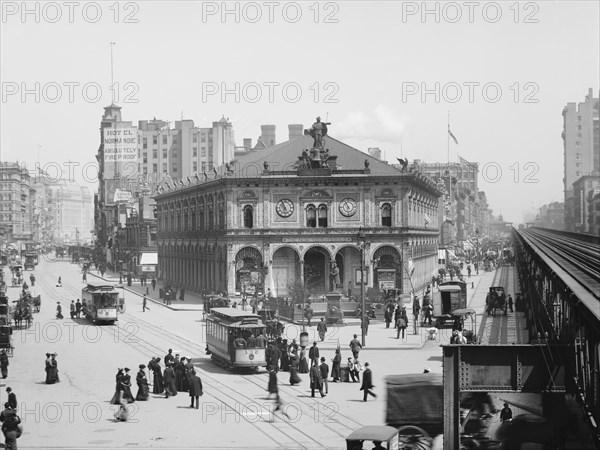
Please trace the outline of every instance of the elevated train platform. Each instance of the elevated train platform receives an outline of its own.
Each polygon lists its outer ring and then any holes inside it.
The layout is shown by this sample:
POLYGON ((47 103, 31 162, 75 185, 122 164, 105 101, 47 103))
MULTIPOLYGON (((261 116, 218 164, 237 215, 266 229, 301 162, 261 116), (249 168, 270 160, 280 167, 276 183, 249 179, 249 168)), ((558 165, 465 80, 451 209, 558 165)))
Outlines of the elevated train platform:
POLYGON ((513 232, 516 261, 516 280, 520 285, 523 302, 526 342, 545 345, 559 344, 566 346, 564 366, 568 380, 567 393, 576 399, 583 411, 581 419, 587 423, 596 449, 600 447, 600 241, 598 236, 539 228, 529 228, 513 232))

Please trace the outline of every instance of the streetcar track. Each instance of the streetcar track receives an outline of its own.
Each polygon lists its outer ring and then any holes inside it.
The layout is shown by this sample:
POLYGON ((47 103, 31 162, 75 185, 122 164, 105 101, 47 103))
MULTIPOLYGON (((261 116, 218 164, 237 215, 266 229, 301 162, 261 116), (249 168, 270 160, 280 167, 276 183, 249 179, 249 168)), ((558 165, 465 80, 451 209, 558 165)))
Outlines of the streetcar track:
MULTIPOLYGON (((204 353, 205 349, 201 347, 201 345, 189 340, 189 339, 176 335, 171 336, 179 341, 178 345, 182 346, 186 346, 194 351, 185 354, 192 354, 197 352, 204 353)), ((124 314, 135 319, 138 326, 141 324, 137 322, 144 322, 144 331, 159 337, 163 334, 160 330, 155 328, 145 320, 126 314, 124 314)), ((259 384, 254 375, 240 375, 241 378, 253 384, 263 391, 263 385, 259 384)), ((296 397, 286 389, 280 389, 296 401, 302 404, 310 409, 314 409, 313 405, 308 402, 301 400, 296 397)), ((333 432, 344 438, 346 437, 348 433, 337 430, 323 422, 324 426, 328 428, 333 432)), ((340 416, 360 427, 362 424, 347 416, 338 412, 335 412, 336 417, 340 416)), ((335 421, 351 431, 355 430, 355 426, 346 425, 335 421)))
MULTIPOLYGON (((263 412, 270 418, 276 418, 275 413, 269 408, 263 409, 266 403, 260 404, 253 398, 230 387, 222 386, 217 377, 197 366, 195 370, 202 370, 203 378, 210 382, 210 389, 224 398, 219 398, 213 394, 208 395, 217 403, 231 409, 238 417, 245 420, 276 444, 280 448, 327 448, 324 444, 299 427, 294 427, 291 421, 276 422, 264 419, 263 412), (243 412, 239 411, 240 399, 245 400, 247 404, 259 405, 261 420, 253 421, 248 419, 243 412), (264 427, 261 423, 269 425, 273 428, 264 427), (272 433, 274 428, 279 433, 272 433)), ((130 324, 135 324, 140 331, 158 338, 167 345, 177 348, 185 355, 203 355, 205 350, 202 345, 179 335, 168 332, 145 320, 127 313, 119 313, 125 323, 117 321, 114 326, 102 327, 115 339, 124 339, 125 343, 145 356, 164 353, 164 349, 139 336, 132 336, 130 324), (123 333, 119 337, 116 333, 123 333)), ((36 286, 45 293, 47 298, 68 302, 81 297, 79 289, 73 285, 65 284, 60 288, 56 287, 51 280, 47 279, 36 281, 36 286)), ((335 435, 345 438, 349 432, 363 425, 346 415, 333 410, 336 421, 331 423, 319 420, 325 428, 335 435), (344 418, 341 423, 337 418, 344 418)), ((298 421, 305 415, 311 417, 311 412, 321 403, 304 401, 296 396, 299 392, 296 388, 280 386, 280 393, 292 399, 298 405, 299 416, 298 421)), ((239 375, 245 383, 249 383, 262 394, 266 390, 253 375, 239 375)), ((319 407, 316 413, 325 415, 326 419, 330 416, 319 407)), ((54 271, 45 270, 47 275, 55 275, 54 271)))
MULTIPOLYGON (((302 448, 315 448, 314 445, 310 445, 306 443, 306 439, 301 440, 293 437, 289 434, 292 430, 303 435, 311 441, 315 443, 321 448, 325 448, 324 445, 300 429, 291 427, 287 432, 277 427, 275 423, 265 420, 256 423, 248 420, 246 420, 277 444, 283 446, 283 448, 290 448, 289 443, 282 443, 282 439, 277 439, 260 428, 257 423, 267 423, 289 438, 294 444, 298 445, 302 448)), ((207 379, 212 381, 211 388, 234 402, 234 406, 213 395, 211 395, 215 400, 227 406, 239 416, 244 419, 246 419, 237 406, 240 402, 239 399, 228 393, 222 388, 219 380, 202 369, 196 368, 203 371, 203 378, 207 379)), ((164 350, 144 339, 136 337, 137 341, 127 343, 143 354, 149 357, 146 353, 149 349, 154 349, 160 352, 164 352, 164 350), (146 343, 141 345, 140 341, 146 343)), ((256 403, 254 399, 244 394, 239 393, 232 388, 227 388, 248 401, 249 404, 256 403)), ((157 333, 154 329, 151 334, 164 339, 173 337, 164 332, 157 333)), ((191 347, 198 344, 189 341, 183 345, 191 347)), ((119 326, 117 321, 117 328, 127 331, 119 326)), ((186 338, 178 338, 182 341, 186 338)), ((303 416, 305 412, 301 410, 303 416)), ((156 353, 152 351, 151 355, 156 353)), ((110 330, 114 334, 114 330, 110 330)), ((150 330, 143 330, 147 332, 150 330)))
MULTIPOLYGON (((184 337, 176 335, 172 335, 172 337, 176 338, 180 341, 180 345, 185 345, 191 348, 195 348, 194 352, 205 353, 205 349, 199 344, 184 337)), ((157 336, 158 336, 157 329, 148 322, 142 319, 135 317, 129 315, 129 317, 133 317, 136 322, 143 322, 147 328, 143 330, 157 336)), ((260 386, 256 380, 254 375, 239 375, 244 379, 262 388, 262 384, 260 386)), ((342 415, 342 416, 355 424, 355 425, 362 426, 362 424, 356 421, 348 416, 342 415)), ((310 403, 300 400, 301 402, 310 407, 310 403)), ((354 430, 354 427, 347 426, 347 429, 354 430)), ((290 392, 289 395, 293 395, 290 392)))

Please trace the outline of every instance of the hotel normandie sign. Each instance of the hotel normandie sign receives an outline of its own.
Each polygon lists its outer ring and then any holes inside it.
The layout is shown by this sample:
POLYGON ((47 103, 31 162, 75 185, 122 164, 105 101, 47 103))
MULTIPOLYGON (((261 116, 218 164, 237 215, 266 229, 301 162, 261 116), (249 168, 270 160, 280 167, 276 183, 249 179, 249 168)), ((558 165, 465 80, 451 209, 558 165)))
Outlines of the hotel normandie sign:
POLYGON ((287 243, 297 243, 301 242, 306 243, 325 242, 329 243, 333 241, 336 243, 339 242, 351 242, 354 240, 350 237, 343 237, 332 239, 332 236, 307 236, 305 237, 291 237, 287 238, 285 237, 281 239, 282 242, 287 243))

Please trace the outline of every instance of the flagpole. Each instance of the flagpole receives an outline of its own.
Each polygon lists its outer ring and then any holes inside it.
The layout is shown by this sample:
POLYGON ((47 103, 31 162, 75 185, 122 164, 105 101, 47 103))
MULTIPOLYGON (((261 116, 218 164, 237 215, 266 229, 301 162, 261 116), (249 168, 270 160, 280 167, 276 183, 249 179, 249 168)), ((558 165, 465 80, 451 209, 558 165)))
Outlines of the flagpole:
POLYGON ((450 114, 448 110, 447 126, 448 130, 447 131, 447 158, 448 168, 449 170, 449 165, 450 159, 449 155, 450 155, 449 147, 450 137, 450 126, 449 128, 450 114))

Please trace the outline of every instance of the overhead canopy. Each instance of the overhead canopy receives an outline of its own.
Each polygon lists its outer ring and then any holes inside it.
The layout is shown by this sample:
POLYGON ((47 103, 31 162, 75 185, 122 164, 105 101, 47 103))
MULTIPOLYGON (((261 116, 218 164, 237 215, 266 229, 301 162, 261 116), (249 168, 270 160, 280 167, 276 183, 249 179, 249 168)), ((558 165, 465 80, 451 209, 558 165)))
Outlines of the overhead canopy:
POLYGON ((157 265, 158 263, 158 256, 157 252, 151 252, 149 253, 142 253, 142 254, 139 265, 157 265))

